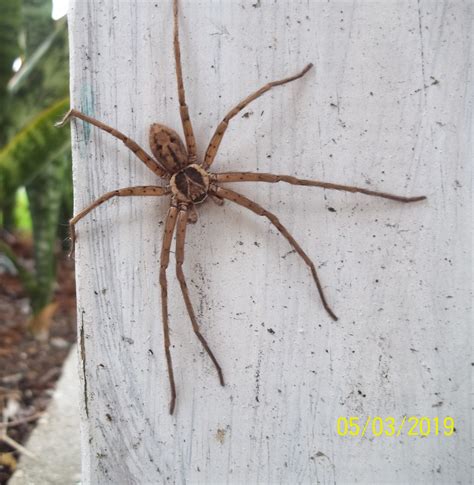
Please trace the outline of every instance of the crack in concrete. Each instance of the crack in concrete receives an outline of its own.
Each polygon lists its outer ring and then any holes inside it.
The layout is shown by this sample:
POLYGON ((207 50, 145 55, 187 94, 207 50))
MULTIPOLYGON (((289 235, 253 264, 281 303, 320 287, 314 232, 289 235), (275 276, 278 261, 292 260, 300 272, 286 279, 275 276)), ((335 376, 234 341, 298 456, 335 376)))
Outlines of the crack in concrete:
POLYGON ((81 314, 80 340, 80 350, 82 366, 83 380, 84 384, 83 391, 84 403, 85 411, 87 418, 89 418, 88 399, 88 387, 86 371, 86 356, 85 347, 84 324, 84 311, 82 311, 81 314))
POLYGON ((423 93, 426 100, 425 77, 425 66, 424 51, 423 40, 421 14, 420 0, 417 1, 418 7, 418 23, 420 38, 420 51, 421 59, 422 77, 423 93))

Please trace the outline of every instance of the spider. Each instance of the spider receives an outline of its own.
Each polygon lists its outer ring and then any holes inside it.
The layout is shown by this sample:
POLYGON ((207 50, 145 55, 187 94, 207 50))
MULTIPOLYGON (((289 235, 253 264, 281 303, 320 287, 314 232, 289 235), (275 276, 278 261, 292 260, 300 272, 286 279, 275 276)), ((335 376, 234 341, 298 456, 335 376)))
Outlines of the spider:
POLYGON ((173 236, 176 232, 176 273, 187 310, 195 333, 214 365, 221 385, 225 386, 222 370, 200 329, 191 301, 183 269, 185 240, 188 223, 195 223, 197 219, 196 206, 209 198, 221 205, 226 199, 268 219, 288 241, 310 270, 324 308, 330 317, 336 322, 337 318, 327 301, 314 264, 306 253, 275 215, 245 196, 221 185, 231 182, 265 182, 269 183, 284 182, 290 184, 357 193, 408 203, 424 200, 426 196, 405 197, 358 187, 298 178, 288 175, 278 175, 270 173, 236 172, 210 172, 211 168, 230 121, 249 104, 273 88, 295 81, 303 77, 314 65, 309 64, 300 72, 292 76, 268 83, 245 98, 227 113, 218 126, 206 150, 204 160, 198 160, 193 129, 185 97, 181 60, 178 19, 178 0, 173 0, 173 42, 180 115, 186 145, 174 130, 157 123, 151 125, 149 133, 150 146, 153 157, 130 138, 117 130, 75 109, 71 109, 56 126, 61 126, 74 117, 89 123, 119 139, 155 174, 164 179, 166 185, 156 186, 137 186, 119 189, 104 194, 81 211, 70 220, 72 251, 76 240, 76 224, 94 209, 113 197, 136 196, 170 196, 170 206, 166 216, 160 259, 160 274, 159 279, 161 290, 162 318, 165 351, 171 396, 169 407, 170 415, 174 412, 176 400, 176 390, 170 346, 168 311, 167 273, 173 236))

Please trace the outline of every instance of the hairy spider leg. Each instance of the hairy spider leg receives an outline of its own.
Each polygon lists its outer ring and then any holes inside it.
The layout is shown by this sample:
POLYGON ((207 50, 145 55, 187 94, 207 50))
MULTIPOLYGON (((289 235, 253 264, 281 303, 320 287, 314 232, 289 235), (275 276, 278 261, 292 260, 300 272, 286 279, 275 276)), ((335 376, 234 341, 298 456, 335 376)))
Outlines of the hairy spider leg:
POLYGON ((242 195, 229 189, 224 189, 221 187, 213 187, 212 190, 219 196, 225 199, 229 200, 250 210, 259 216, 263 216, 270 220, 270 221, 287 240, 290 244, 309 267, 318 290, 323 306, 327 312, 334 321, 339 320, 330 307, 327 302, 320 282, 317 273, 314 263, 312 261, 293 237, 274 214, 268 211, 258 204, 242 195))
POLYGON ((314 65, 310 63, 299 73, 293 76, 282 79, 283 80, 273 81, 268 83, 241 101, 240 103, 230 110, 220 123, 217 128, 207 148, 203 165, 203 168, 207 170, 213 162, 216 156, 219 147, 229 123, 232 118, 234 117, 249 104, 274 87, 282 85, 296 80, 304 76, 314 65))
POLYGON ((189 164, 196 163, 197 159, 196 148, 196 143, 188 108, 185 99, 185 92, 182 69, 179 36, 178 13, 178 0, 174 0, 173 6, 174 20, 174 48, 175 64, 178 90, 178 94, 180 109, 180 115, 184 132, 188 155, 189 164))
POLYGON ((66 114, 62 120, 54 126, 61 127, 72 118, 78 118, 91 124, 119 139, 153 172, 160 177, 165 179, 169 179, 170 175, 161 165, 133 140, 114 128, 111 127, 98 120, 87 115, 75 109, 71 109, 66 114))
POLYGON ((166 358, 171 395, 169 411, 171 415, 174 412, 176 400, 176 389, 170 347, 169 322, 168 311, 168 298, 166 270, 168 268, 170 256, 170 249, 177 219, 178 210, 176 206, 172 205, 169 209, 166 218, 160 260, 160 275, 159 279, 161 288, 162 312, 162 319, 164 339, 164 347, 166 358))
POLYGON ((221 368, 218 362, 201 332, 197 320, 191 301, 182 266, 184 262, 186 230, 188 221, 188 211, 187 207, 182 207, 179 212, 176 231, 176 272, 177 276, 188 313, 192 324, 193 330, 199 340, 213 363, 217 371, 219 379, 221 385, 224 386, 224 380, 221 368))
POLYGON ((69 256, 71 256, 74 252, 76 237, 75 224, 97 207, 114 197, 135 196, 162 196, 170 193, 170 189, 157 186, 137 186, 133 187, 124 188, 111 191, 103 195, 81 211, 69 221, 71 244, 71 248, 69 256))
POLYGON ((353 186, 343 185, 313 180, 302 179, 286 175, 279 175, 268 173, 236 172, 221 172, 223 173, 213 174, 213 180, 219 183, 234 182, 265 182, 270 183, 285 182, 292 185, 311 186, 327 189, 357 193, 388 199, 405 203, 417 202, 426 199, 426 196, 420 196, 406 197, 384 192, 375 191, 353 186))

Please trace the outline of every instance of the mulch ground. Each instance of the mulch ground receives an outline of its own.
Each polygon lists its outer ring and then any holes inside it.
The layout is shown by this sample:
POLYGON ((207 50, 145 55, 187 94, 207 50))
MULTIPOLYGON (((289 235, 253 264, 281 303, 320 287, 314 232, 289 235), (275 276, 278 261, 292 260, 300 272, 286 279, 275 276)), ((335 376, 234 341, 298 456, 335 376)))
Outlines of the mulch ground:
MULTIPOLYGON (((56 382, 61 374, 62 365, 76 339, 75 295, 73 262, 62 255, 58 262, 58 277, 54 300, 59 303, 50 331, 50 336, 48 342, 39 342, 28 333, 27 326, 29 315, 28 300, 17 276, 8 271, 6 267, 0 266, 0 484, 4 485, 14 470, 20 453, 3 439, 5 430, 4 422, 7 416, 11 424, 7 429, 7 436, 19 444, 24 444, 34 427, 37 420, 48 405, 54 390, 56 382)), ((13 246, 15 254, 19 255, 25 264, 31 263, 32 259, 31 243, 14 239, 13 246)))

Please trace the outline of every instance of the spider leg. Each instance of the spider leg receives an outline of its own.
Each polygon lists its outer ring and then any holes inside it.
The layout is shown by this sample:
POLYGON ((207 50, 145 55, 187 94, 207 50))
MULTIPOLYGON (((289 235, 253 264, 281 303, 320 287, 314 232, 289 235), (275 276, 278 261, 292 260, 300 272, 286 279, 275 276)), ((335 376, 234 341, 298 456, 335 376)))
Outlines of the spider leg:
POLYGON ((192 326, 195 333, 214 365, 218 373, 220 384, 224 387, 224 380, 222 371, 220 366, 203 335, 201 334, 199 326, 191 301, 184 273, 182 267, 184 260, 185 245, 186 229, 188 221, 188 216, 187 207, 180 209, 178 216, 176 234, 176 272, 177 276, 188 313, 191 320, 192 326))
POLYGON ((288 83, 298 79, 305 75, 313 66, 312 64, 308 64, 301 72, 293 76, 281 80, 269 82, 265 85, 244 99, 237 105, 229 111, 218 126, 208 146, 203 164, 203 168, 207 170, 213 162, 230 120, 234 117, 250 103, 274 87, 288 83))
POLYGON ((169 325, 168 312, 168 299, 166 271, 169 264, 171 243, 176 224, 178 210, 176 206, 171 206, 168 212, 166 219, 160 259, 160 278, 162 309, 162 319, 164 339, 164 348, 166 357, 171 396, 169 412, 173 415, 176 399, 176 390, 170 347, 169 325))
POLYGON ((229 189, 224 189, 220 187, 212 188, 216 194, 221 197, 229 200, 250 210, 260 216, 266 217, 279 231, 288 241, 290 244, 309 267, 318 290, 323 306, 332 319, 337 321, 338 319, 330 307, 327 302, 320 282, 314 264, 297 242, 274 214, 268 211, 258 204, 244 196, 229 189))
POLYGON ((153 172, 160 177, 169 180, 170 176, 164 168, 148 154, 133 140, 114 128, 111 127, 98 120, 87 115, 75 109, 70 109, 59 123, 58 121, 55 126, 60 127, 73 118, 78 118, 91 124, 119 139, 153 172))
POLYGON ((71 247, 70 256, 73 255, 76 238, 75 224, 97 207, 110 199, 114 197, 127 196, 162 196, 170 193, 169 189, 163 187, 153 186, 136 186, 116 190, 106 193, 100 197, 73 217, 69 222, 71 241, 71 247))
POLYGON ((266 182, 270 183, 285 182, 293 185, 312 186, 335 190, 344 191, 355 193, 360 193, 371 196, 379 197, 406 203, 416 202, 426 199, 426 196, 405 197, 383 192, 369 190, 364 188, 357 187, 305 179, 300 179, 292 176, 284 175, 278 175, 267 173, 237 172, 227 172, 213 175, 214 180, 219 183, 232 182, 266 182))
POLYGON ((184 86, 181 61, 181 57, 179 37, 178 12, 178 0, 174 0, 173 6, 174 20, 174 48, 175 64, 178 89, 178 94, 180 109, 180 115, 186 142, 189 160, 190 164, 195 163, 197 158, 196 151, 196 144, 191 121, 190 119, 188 107, 185 100, 185 90, 184 86))

